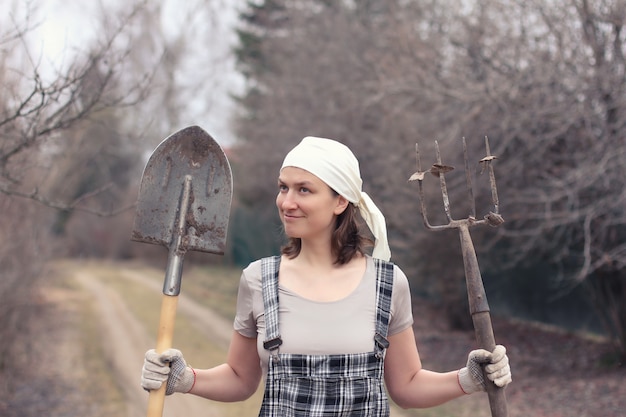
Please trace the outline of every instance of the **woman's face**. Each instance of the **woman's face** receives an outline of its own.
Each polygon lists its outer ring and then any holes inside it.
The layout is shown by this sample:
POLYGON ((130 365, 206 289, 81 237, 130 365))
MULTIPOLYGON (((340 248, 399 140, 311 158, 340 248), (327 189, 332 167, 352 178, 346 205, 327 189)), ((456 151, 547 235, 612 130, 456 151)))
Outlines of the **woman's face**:
POLYGON ((345 198, 336 194, 329 186, 316 176, 305 170, 294 167, 286 167, 281 170, 278 181, 279 192, 276 199, 276 203, 285 232, 290 238, 312 239, 320 237, 330 238, 334 228, 336 216, 342 213, 347 206, 348 202, 345 198))

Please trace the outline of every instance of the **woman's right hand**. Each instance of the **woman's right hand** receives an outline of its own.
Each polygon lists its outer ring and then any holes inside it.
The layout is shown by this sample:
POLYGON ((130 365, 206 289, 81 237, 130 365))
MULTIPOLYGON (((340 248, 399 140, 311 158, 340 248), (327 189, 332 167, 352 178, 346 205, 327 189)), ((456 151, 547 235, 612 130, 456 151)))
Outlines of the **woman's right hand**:
POLYGON ((181 392, 186 393, 190 391, 195 383, 196 375, 195 371, 186 364, 181 351, 174 349, 169 349, 159 354, 153 349, 146 351, 142 373, 141 381, 142 387, 146 390, 158 390, 165 381, 167 384, 166 395, 170 395, 176 392, 181 392))

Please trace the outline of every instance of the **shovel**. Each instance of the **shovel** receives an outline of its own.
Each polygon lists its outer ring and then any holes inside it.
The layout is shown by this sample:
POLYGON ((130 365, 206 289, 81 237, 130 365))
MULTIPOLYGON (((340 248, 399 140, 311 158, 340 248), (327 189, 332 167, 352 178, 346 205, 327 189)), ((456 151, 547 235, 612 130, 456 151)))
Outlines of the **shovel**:
MULTIPOLYGON (((146 243, 162 245, 168 248, 168 258, 165 276, 156 351, 160 353, 172 347, 172 338, 178 298, 181 289, 182 267, 185 253, 190 250, 224 255, 225 245, 232 194, 232 177, 229 163, 222 149, 210 135, 198 126, 191 126, 174 133, 159 144, 150 157, 144 170, 141 182, 131 240, 146 243)), ((162 384, 159 390, 150 391, 147 417, 162 417, 166 384, 162 384)))

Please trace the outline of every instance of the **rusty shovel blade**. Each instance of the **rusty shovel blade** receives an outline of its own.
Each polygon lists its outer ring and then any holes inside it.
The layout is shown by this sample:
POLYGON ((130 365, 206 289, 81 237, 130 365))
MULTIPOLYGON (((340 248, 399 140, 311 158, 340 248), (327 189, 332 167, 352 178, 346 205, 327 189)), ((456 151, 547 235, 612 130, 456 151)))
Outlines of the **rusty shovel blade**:
POLYGON ((191 126, 174 133, 163 141, 152 153, 143 172, 137 204, 135 220, 131 240, 147 243, 162 245, 174 250, 185 252, 189 250, 220 254, 224 254, 232 194, 232 177, 229 163, 221 147, 208 133, 198 126, 191 126))

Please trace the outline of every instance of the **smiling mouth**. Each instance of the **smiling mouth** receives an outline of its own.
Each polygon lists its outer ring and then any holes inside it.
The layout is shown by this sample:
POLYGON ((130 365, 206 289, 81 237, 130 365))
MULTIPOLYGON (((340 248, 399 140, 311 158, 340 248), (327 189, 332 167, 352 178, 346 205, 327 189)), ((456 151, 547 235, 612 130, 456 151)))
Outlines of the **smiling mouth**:
POLYGON ((283 218, 286 220, 293 220, 298 219, 301 217, 296 215, 283 213, 283 218))

